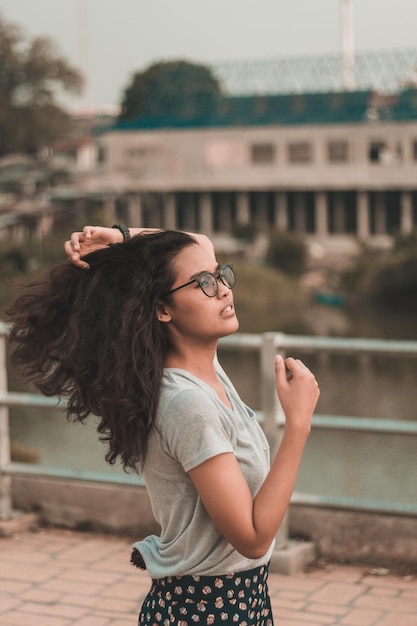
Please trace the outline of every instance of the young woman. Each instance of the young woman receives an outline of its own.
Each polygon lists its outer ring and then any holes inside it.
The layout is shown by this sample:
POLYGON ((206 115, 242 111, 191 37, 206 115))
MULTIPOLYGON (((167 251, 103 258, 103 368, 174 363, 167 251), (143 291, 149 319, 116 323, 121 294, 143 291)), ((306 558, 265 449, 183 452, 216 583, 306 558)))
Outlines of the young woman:
POLYGON ((216 358, 218 339, 238 330, 232 290, 236 281, 231 266, 217 264, 212 244, 205 236, 173 231, 87 227, 71 236, 64 248, 71 262, 54 269, 48 281, 18 299, 9 312, 12 323, 11 339, 15 346, 13 361, 44 393, 68 397, 68 417, 84 421, 90 413, 100 417, 98 432, 108 444, 107 460, 113 464, 119 457, 126 469, 141 470, 161 529, 161 536, 150 536, 134 544, 133 563, 148 570, 153 582, 139 614, 139 625, 236 624, 242 626, 271 626, 273 622, 267 586, 268 566, 276 534, 289 504, 319 391, 313 374, 299 359, 275 357, 277 392, 286 417, 285 431, 276 456, 270 464, 268 444, 252 410, 243 403, 216 358))

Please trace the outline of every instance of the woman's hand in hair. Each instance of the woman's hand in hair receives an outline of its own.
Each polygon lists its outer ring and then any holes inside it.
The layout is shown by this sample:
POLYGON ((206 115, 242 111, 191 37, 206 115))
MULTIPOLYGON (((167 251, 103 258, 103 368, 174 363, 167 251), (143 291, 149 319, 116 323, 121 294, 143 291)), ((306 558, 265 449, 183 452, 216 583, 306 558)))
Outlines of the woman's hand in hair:
MULTIPOLYGON (((90 265, 81 259, 86 255, 113 243, 123 243, 123 234, 116 228, 111 228, 95 226, 85 226, 82 231, 73 232, 69 240, 65 242, 64 248, 69 261, 80 268, 88 269, 90 265)), ((200 245, 215 259, 215 253, 213 243, 206 235, 194 233, 187 233, 195 238, 196 242, 200 245)), ((162 229, 152 228, 129 228, 131 236, 133 237, 144 232, 148 233, 157 232, 162 229)))
POLYGON ((81 259, 88 254, 113 243, 121 243, 123 240, 123 235, 118 229, 95 226, 85 226, 82 231, 76 231, 71 234, 70 240, 66 241, 64 245, 65 252, 70 262, 79 267, 84 269, 88 269, 90 265, 81 259))

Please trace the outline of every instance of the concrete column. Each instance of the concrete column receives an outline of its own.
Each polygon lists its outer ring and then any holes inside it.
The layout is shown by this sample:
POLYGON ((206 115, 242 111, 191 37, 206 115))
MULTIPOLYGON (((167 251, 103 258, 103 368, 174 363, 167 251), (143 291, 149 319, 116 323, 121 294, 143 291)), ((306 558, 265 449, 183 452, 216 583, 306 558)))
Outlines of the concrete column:
POLYGON ((128 194, 128 205, 127 209, 128 217, 128 225, 134 227, 141 228, 143 225, 142 207, 140 193, 128 194))
POLYGON ((335 233, 344 233, 346 228, 345 209, 342 193, 337 192, 334 197, 334 227, 335 233))
POLYGON ((315 195, 316 226, 315 224, 316 235, 324 237, 328 236, 329 229, 328 228, 327 196, 326 192, 322 191, 318 191, 315 195))
POLYGON ((250 213, 249 196, 248 192, 238 192, 236 196, 237 210, 237 222, 240 224, 246 224, 250 222, 250 213))
POLYGON ((274 224, 279 230, 284 231, 288 231, 288 203, 287 196, 286 192, 276 192, 274 196, 274 224))
POLYGON ((193 231, 197 230, 196 227, 196 218, 195 214, 196 208, 194 202, 193 194, 185 194, 185 201, 183 211, 183 219, 184 229, 188 231, 193 231))
POLYGON ((226 194, 221 194, 220 196, 219 217, 219 221, 220 231, 227 233, 230 233, 232 229, 232 222, 231 207, 228 201, 226 194))
POLYGON ((107 223, 111 225, 115 223, 116 219, 115 198, 115 194, 109 194, 105 196, 104 203, 104 209, 105 219, 107 223))
POLYGON ((382 192, 377 192, 375 195, 375 230, 376 234, 386 234, 387 231, 386 216, 385 197, 382 192))
POLYGON ((357 234, 360 239, 367 239, 370 234, 369 202, 368 192, 364 191, 358 191, 356 201, 357 199, 357 234))
POLYGON ((168 230, 177 230, 176 207, 176 199, 174 193, 168 193, 164 195, 163 218, 163 222, 162 227, 168 230))
MULTIPOLYGON (((0 406, 0 521, 9 520, 12 515, 12 508, 11 477, 5 471, 11 460, 10 444, 9 421, 9 412, 7 404, 0 406)), ((8 390, 6 360, 6 334, 5 329, 0 336, 0 392, 5 395, 8 390)))
POLYGON ((265 192, 258 192, 256 195, 256 222, 260 227, 264 229, 268 227, 268 215, 267 196, 265 192))
POLYGON ((208 236, 212 236, 213 230, 213 214, 212 197, 210 192, 203 192, 198 195, 199 229, 200 231, 208 236))
MULTIPOLYGON (((279 402, 276 392, 276 385, 274 371, 272 366, 276 353, 281 354, 285 359, 285 353, 276 346, 276 340, 282 336, 271 332, 262 334, 261 361, 262 380, 261 393, 261 404, 264 418, 263 421, 263 429, 269 443, 271 460, 274 458, 282 439, 284 430, 285 419, 282 407, 279 402)), ((288 543, 288 512, 281 525, 276 537, 277 547, 281 549, 286 547, 288 543)))
POLYGON ((412 198, 411 192, 407 191, 403 191, 401 194, 400 203, 400 230, 402 234, 408 234, 412 232, 414 227, 413 221, 412 198))
POLYGON ((295 231, 302 234, 306 232, 306 209, 304 199, 302 192, 296 192, 294 195, 294 211, 295 231))

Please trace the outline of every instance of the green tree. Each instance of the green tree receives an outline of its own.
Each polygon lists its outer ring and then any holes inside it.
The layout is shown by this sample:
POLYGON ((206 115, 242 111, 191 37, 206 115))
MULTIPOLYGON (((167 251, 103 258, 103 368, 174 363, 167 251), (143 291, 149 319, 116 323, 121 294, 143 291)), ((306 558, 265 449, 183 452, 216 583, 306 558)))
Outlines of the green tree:
POLYGON ((303 273, 306 269, 307 257, 307 248, 303 239, 297 235, 293 233, 284 232, 279 230, 273 230, 270 235, 269 244, 266 256, 266 260, 267 264, 289 275, 297 276, 303 273))
POLYGON ((136 73, 124 93, 120 117, 121 121, 144 117, 158 116, 163 117, 167 116, 177 118, 194 118, 215 113, 220 103, 222 94, 219 82, 213 75, 210 69, 205 66, 184 61, 157 62, 143 71, 136 73))
POLYGON ((68 115, 57 103, 57 96, 61 90, 76 93, 81 90, 82 81, 79 72, 60 56, 53 42, 47 38, 39 37, 28 39, 19 27, 5 21, 0 15, 0 155, 16 152, 35 154, 39 149, 52 143, 66 130, 68 115))

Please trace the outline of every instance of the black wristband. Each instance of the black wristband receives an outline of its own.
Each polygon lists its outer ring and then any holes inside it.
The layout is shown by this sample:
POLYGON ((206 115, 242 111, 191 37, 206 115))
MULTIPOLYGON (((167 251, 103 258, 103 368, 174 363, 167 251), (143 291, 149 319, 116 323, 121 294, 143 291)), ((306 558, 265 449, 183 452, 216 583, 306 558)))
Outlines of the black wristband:
POLYGON ((122 233, 123 237, 123 241, 125 242, 131 238, 131 236, 129 230, 127 226, 123 224, 116 224, 111 227, 117 229, 122 233))

